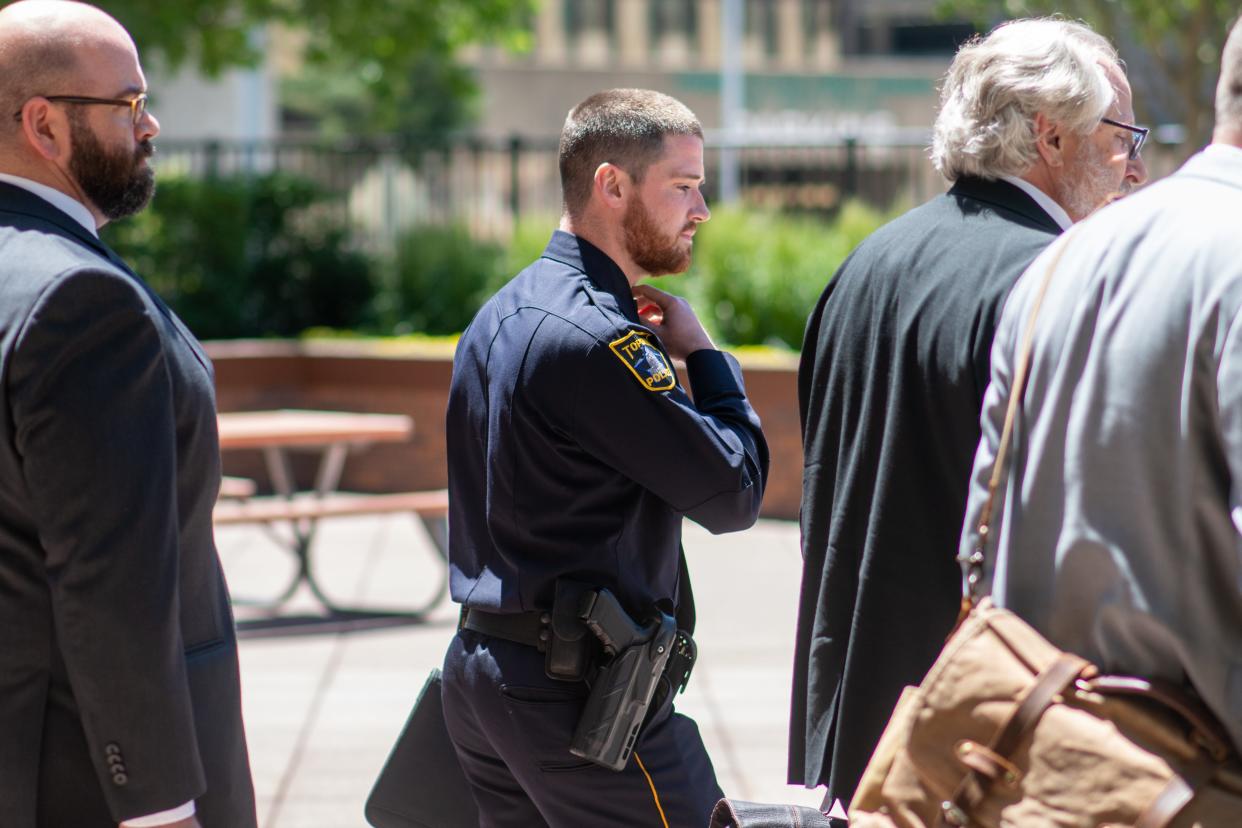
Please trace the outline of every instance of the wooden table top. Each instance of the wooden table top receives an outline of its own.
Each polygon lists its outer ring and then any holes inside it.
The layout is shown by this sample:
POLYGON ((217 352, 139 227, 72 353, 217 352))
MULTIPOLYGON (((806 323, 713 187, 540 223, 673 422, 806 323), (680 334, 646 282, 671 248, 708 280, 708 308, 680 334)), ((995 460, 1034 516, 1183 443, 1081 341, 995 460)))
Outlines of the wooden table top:
POLYGON ((405 415, 283 409, 285 410, 222 413, 218 415, 219 438, 221 449, 234 449, 276 447, 315 447, 339 443, 362 444, 376 442, 401 442, 409 439, 414 429, 413 419, 405 415))

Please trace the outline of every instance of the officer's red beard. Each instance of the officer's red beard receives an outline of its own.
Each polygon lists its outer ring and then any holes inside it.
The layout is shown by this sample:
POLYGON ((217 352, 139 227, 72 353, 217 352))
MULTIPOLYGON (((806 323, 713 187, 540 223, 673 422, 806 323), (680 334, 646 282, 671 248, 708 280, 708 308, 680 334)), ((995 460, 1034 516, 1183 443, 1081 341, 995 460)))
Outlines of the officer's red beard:
POLYGON ((684 272, 690 267, 692 244, 680 238, 680 233, 693 227, 693 222, 670 236, 665 234, 655 222, 641 199, 636 197, 627 207, 623 220, 624 239, 627 252, 636 265, 650 275, 664 275, 684 272))

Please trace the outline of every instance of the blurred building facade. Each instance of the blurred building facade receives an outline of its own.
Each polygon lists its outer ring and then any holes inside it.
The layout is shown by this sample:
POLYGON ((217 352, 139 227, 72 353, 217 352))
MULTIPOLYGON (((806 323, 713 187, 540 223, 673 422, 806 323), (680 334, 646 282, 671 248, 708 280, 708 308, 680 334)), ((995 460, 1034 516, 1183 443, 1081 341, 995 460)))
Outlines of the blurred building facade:
POLYGON ((229 69, 214 77, 203 74, 192 62, 174 69, 157 55, 150 56, 146 63, 152 110, 160 121, 162 137, 166 140, 218 140, 242 142, 269 141, 279 137, 280 129, 277 71, 267 54, 270 42, 266 27, 251 31, 250 42, 262 57, 255 66, 229 69))
MULTIPOLYGON (((844 133, 866 138, 899 127, 928 127, 934 115, 936 84, 957 44, 973 32, 968 24, 938 21, 933 14, 934 0, 742 0, 744 27, 740 60, 745 73, 745 128, 752 141, 811 140, 844 133)), ((596 90, 621 86, 655 88, 680 98, 696 112, 709 132, 720 125, 720 83, 723 0, 542 0, 533 22, 534 48, 527 54, 515 55, 496 48, 475 47, 465 57, 476 68, 484 96, 479 130, 486 136, 556 136, 568 108, 596 90)))
MULTIPOLYGON (((461 58, 475 70, 481 93, 478 123, 470 135, 454 136, 444 148, 409 150, 405 135, 328 147, 270 125, 278 99, 271 80, 300 72, 303 40, 299 31, 268 26, 266 60, 258 69, 231 73, 216 84, 217 103, 205 104, 205 89, 184 95, 173 86, 155 100, 168 137, 199 140, 164 141, 164 168, 193 175, 282 170, 308 177, 345 196, 348 213, 378 249, 391 245, 407 227, 463 220, 475 234, 505 239, 522 215, 554 216, 561 208, 555 145, 567 110, 599 89, 628 86, 659 89, 684 101, 698 114, 707 132, 707 195, 722 199, 721 105, 723 0, 540 0, 530 22, 533 47, 520 55, 492 45, 468 47, 461 58), (164 106, 183 105, 184 114, 164 106)), ((738 57, 744 76, 743 117, 736 133, 740 201, 749 206, 825 213, 855 198, 883 207, 920 201, 945 186, 925 157, 939 82, 956 47, 974 31, 969 25, 935 18, 935 0, 740 0, 743 32, 738 57)))

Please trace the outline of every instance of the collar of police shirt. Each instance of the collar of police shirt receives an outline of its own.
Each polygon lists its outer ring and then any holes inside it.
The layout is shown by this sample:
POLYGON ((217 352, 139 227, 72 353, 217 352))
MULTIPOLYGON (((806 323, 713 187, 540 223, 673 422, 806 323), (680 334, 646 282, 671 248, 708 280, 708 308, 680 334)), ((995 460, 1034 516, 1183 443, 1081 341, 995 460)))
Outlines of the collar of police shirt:
POLYGON ((1000 179, 1017 187, 1033 198, 1036 202, 1063 230, 1068 230, 1074 223, 1064 208, 1039 188, 1024 179, 1008 175, 1000 175, 1000 179))
POLYGON ((68 215, 78 222, 94 236, 98 239, 98 233, 93 217, 88 209, 81 203, 75 199, 49 186, 18 176, 0 173, 0 182, 7 183, 27 191, 41 198, 68 215))
MULTIPOLYGON (((86 207, 68 195, 40 183, 22 177, 0 173, 0 181, 23 189, 45 200, 77 221, 98 239, 98 233, 92 215, 86 207)), ((124 828, 154 828, 186 819, 194 815, 196 811, 194 802, 190 801, 176 808, 145 816, 134 818, 121 823, 124 828)))

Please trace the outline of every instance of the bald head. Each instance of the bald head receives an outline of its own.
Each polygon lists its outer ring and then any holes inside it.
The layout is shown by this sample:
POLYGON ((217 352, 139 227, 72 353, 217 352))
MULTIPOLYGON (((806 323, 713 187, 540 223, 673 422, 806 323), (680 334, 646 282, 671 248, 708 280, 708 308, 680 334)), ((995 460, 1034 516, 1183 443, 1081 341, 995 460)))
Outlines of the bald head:
POLYGON ((70 0, 21 0, 0 9, 0 125, 0 138, 8 140, 16 136, 20 128, 11 116, 32 96, 54 94, 82 94, 74 85, 91 74, 91 58, 102 50, 136 52, 132 39, 119 22, 98 8, 70 0))

